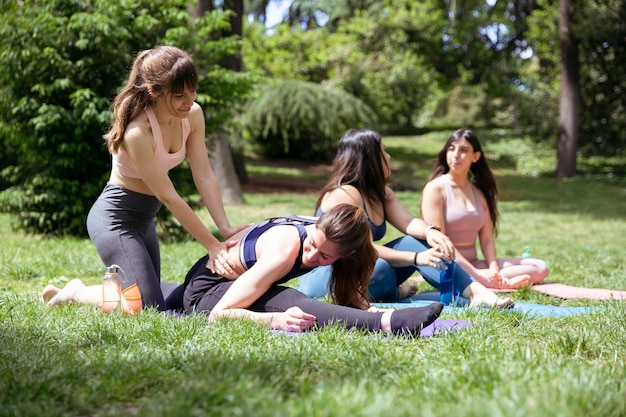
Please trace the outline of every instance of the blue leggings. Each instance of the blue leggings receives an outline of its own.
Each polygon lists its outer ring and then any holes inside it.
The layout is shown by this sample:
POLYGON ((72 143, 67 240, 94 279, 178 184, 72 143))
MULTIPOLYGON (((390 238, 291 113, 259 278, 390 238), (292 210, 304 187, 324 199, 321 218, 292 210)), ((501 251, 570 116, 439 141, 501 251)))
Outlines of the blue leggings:
MULTIPOLYGON (((368 291, 372 301, 377 302, 393 302, 398 301, 398 287, 405 281, 417 270, 429 284, 438 289, 440 288, 440 271, 430 266, 413 266, 393 267, 385 259, 378 258, 369 284, 368 291)), ((310 297, 322 297, 328 293, 328 285, 331 274, 331 266, 324 266, 316 268, 300 277, 300 283, 299 290, 310 297)), ((389 242, 385 246, 401 251, 420 252, 427 250, 431 247, 424 241, 416 239, 410 236, 405 236, 389 242)), ((468 273, 457 265, 455 269, 455 295, 462 294, 466 287, 475 281, 468 273)))
POLYGON ((123 290, 136 284, 140 292, 143 307, 155 307, 160 310, 166 309, 163 293, 160 287, 160 252, 155 223, 155 217, 162 204, 156 197, 131 191, 117 185, 107 184, 99 197, 92 207, 87 218, 87 227, 89 235, 94 244, 99 255, 106 267, 115 264, 122 268, 123 290))

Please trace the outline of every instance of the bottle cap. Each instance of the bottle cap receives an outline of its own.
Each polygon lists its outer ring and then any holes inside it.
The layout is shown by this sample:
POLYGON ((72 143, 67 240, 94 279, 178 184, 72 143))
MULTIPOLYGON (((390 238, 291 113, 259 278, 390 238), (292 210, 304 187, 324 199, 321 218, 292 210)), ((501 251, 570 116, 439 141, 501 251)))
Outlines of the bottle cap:
POLYGON ((114 265, 106 267, 106 273, 118 273, 119 271, 119 267, 117 265, 114 265))

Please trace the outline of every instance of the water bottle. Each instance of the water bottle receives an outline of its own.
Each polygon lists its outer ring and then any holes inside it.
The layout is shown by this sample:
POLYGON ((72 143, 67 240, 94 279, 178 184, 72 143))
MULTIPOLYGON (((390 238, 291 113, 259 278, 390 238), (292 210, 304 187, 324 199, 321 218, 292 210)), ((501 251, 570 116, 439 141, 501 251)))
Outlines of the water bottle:
POLYGON ((525 246, 523 254, 522 253, 522 258, 531 258, 532 256, 530 250, 530 246, 525 246))
POLYGON ((443 269, 440 273, 440 302, 446 305, 453 304, 455 288, 454 289, 455 263, 453 262, 449 262, 443 261, 447 267, 447 269, 443 269))
POLYGON ((106 268, 106 272, 103 278, 102 308, 103 313, 108 314, 114 311, 120 312, 121 309, 122 280, 119 274, 119 268, 117 265, 113 265, 106 268))

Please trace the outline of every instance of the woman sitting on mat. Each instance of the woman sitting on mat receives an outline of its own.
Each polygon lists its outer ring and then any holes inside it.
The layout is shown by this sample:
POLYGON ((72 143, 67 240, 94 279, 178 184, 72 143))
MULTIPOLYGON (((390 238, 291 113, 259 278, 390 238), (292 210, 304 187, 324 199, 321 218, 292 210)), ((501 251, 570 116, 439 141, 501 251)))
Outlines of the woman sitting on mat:
POLYGON ((437 162, 429 182, 424 186, 421 209, 423 218, 427 221, 441 226, 441 230, 449 236, 455 246, 455 257, 457 264, 467 271, 474 278, 488 288, 512 289, 540 282, 548 275, 547 263, 542 260, 531 258, 497 258, 495 240, 498 221, 497 198, 497 189, 494 177, 488 165, 477 136, 473 131, 466 129, 459 129, 451 135, 437 156, 437 162), (476 240, 478 240, 485 260, 477 259, 476 240))
MULTIPOLYGON (((331 175, 317 202, 317 216, 340 204, 348 204, 361 208, 366 213, 374 241, 382 239, 386 232, 386 222, 390 223, 405 235, 384 245, 375 245, 378 255, 373 273, 368 280, 368 295, 372 301, 391 302, 414 294, 416 289, 403 284, 417 269, 429 284, 439 290, 440 270, 445 267, 443 261, 450 262, 454 257, 454 248, 451 241, 434 225, 429 225, 422 220, 413 216, 401 203, 387 183, 391 173, 389 161, 391 157, 386 151, 380 133, 367 129, 347 131, 340 140, 331 175)), ((510 298, 501 299, 494 293, 473 279, 460 268, 455 268, 455 285, 457 293, 470 300, 472 306, 495 306, 507 308, 514 304, 510 298)), ((300 290, 312 297, 321 297, 329 291, 330 268, 321 266, 300 277, 300 290)))
POLYGON ((187 313, 207 311, 210 322, 223 317, 244 317, 262 322, 270 328, 298 332, 306 330, 316 325, 323 326, 333 323, 341 323, 347 327, 394 334, 419 335, 420 330, 431 323, 440 315, 443 305, 437 302, 424 307, 395 310, 381 310, 370 307, 365 293, 367 283, 376 259, 376 252, 371 243, 369 223, 364 211, 351 205, 339 205, 318 218, 287 216, 268 219, 234 235, 232 239, 236 244, 228 249, 234 264, 234 273, 213 273, 207 266, 207 256, 202 257, 191 269, 185 279, 183 305, 187 313), (335 304, 330 304, 310 298, 293 288, 279 285, 319 265, 331 266, 332 272, 330 283, 335 304))

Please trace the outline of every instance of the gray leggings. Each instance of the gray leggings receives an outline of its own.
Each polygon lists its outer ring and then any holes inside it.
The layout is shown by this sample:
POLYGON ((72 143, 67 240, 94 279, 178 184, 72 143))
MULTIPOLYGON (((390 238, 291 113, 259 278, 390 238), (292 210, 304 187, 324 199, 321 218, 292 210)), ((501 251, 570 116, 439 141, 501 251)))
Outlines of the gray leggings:
POLYGON ((121 267, 123 280, 123 290, 137 283, 141 296, 143 307, 155 307, 160 310, 166 310, 165 301, 160 286, 160 252, 155 223, 155 216, 163 204, 155 197, 131 191, 117 185, 107 184, 99 197, 92 207, 87 218, 87 230, 103 263, 107 266, 115 264, 121 267))

